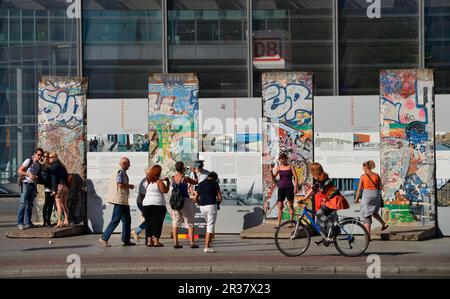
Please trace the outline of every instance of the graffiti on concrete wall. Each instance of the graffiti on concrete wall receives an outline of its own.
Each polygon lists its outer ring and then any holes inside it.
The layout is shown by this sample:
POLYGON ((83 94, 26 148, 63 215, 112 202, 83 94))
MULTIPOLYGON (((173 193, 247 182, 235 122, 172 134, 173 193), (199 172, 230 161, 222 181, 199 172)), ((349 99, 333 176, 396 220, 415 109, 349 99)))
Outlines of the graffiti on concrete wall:
POLYGON ((312 162, 313 156, 312 140, 313 136, 313 98, 312 73, 296 72, 272 72, 263 74, 262 81, 263 115, 264 119, 263 138, 263 169, 264 207, 267 219, 277 217, 276 205, 278 188, 271 175, 272 168, 278 161, 278 157, 281 152, 287 154, 291 164, 295 166, 299 184, 299 192, 304 194, 311 184, 312 180, 307 165, 312 162))
POLYGON ((380 74, 380 102, 381 124, 381 169, 384 199, 386 204, 384 216, 387 221, 394 224, 399 223, 420 223, 424 224, 433 223, 435 218, 435 162, 433 104, 434 106, 433 87, 433 74, 431 70, 383 70, 380 74))
MULTIPOLYGON (((48 76, 43 76, 39 83, 38 92, 38 145, 47 151, 56 152, 72 178, 70 182, 68 199, 69 211, 69 221, 76 223, 85 222, 86 218, 86 203, 85 184, 86 164, 85 127, 87 79, 83 78, 48 76)), ((43 204, 43 195, 38 198, 38 210, 43 204)), ((41 217, 41 213, 36 213, 36 217, 41 217)))
POLYGON ((148 86, 149 108, 149 138, 150 142, 149 151, 149 156, 150 164, 160 164, 163 168, 163 175, 169 175, 174 174, 175 170, 174 166, 176 161, 183 161, 187 166, 191 166, 191 161, 197 160, 198 156, 198 126, 197 122, 198 114, 198 99, 199 83, 196 74, 155 74, 149 77, 148 86))

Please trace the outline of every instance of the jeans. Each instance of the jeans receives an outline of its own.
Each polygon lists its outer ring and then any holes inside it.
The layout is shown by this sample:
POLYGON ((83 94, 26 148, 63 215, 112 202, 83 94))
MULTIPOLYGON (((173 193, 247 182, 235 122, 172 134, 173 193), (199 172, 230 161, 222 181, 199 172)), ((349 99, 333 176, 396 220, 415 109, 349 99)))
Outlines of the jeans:
POLYGON ((20 225, 32 225, 31 217, 32 219, 32 213, 34 201, 37 193, 37 189, 35 184, 23 183, 19 203, 18 215, 18 219, 17 224, 20 225))
POLYGON ((115 229, 118 225, 121 220, 122 222, 122 232, 121 237, 122 243, 130 243, 131 224, 130 207, 127 205, 122 205, 114 204, 114 207, 111 221, 105 231, 102 237, 103 241, 108 241, 115 229))
POLYGON ((45 203, 43 209, 43 218, 44 224, 50 224, 51 220, 51 214, 52 214, 55 201, 55 197, 53 196, 52 196, 51 192, 45 192, 45 203))
MULTIPOLYGON (((147 227, 145 220, 143 220, 145 221, 141 223, 137 229, 136 227, 135 233, 139 235, 142 231, 146 229, 147 227)), ((142 203, 137 203, 137 206, 143 215, 143 207, 142 203)))

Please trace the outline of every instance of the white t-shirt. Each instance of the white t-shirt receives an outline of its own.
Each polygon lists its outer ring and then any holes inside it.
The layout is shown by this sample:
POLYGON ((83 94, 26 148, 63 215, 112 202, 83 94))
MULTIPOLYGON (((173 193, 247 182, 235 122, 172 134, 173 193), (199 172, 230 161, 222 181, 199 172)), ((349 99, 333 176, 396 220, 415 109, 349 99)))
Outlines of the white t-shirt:
POLYGON ((149 183, 145 182, 144 186, 146 190, 145 197, 142 203, 143 206, 157 205, 158 206, 166 206, 166 202, 164 196, 159 189, 158 185, 156 182, 148 184, 149 183))
MULTIPOLYGON (((198 184, 199 184, 205 180, 206 180, 209 174, 209 171, 204 169, 203 170, 202 168, 201 173, 197 173, 198 180, 198 184)), ((195 177, 193 173, 191 173, 190 178, 195 179, 195 177)))

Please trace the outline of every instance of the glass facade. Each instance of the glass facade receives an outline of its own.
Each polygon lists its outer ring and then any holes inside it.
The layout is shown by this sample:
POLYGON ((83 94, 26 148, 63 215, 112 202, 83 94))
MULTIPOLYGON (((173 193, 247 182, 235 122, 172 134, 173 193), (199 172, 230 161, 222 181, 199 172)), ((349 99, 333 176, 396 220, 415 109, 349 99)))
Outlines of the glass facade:
MULTIPOLYGON (((317 1, 309 0, 287 1, 277 1, 253 0, 252 26, 254 43, 253 48, 254 58, 262 55, 270 57, 274 55, 269 50, 275 48, 286 63, 280 66, 281 70, 293 71, 297 70, 314 72, 314 85, 316 89, 316 95, 333 95, 333 0, 317 1)), ((261 96, 261 73, 268 70, 273 66, 269 64, 260 69, 259 63, 254 63, 254 71, 253 80, 255 96, 261 96)))
POLYGON ((67 17, 66 11, 68 6, 65 0, 55 1, 18 1, 6 0, 0 2, 0 183, 11 182, 15 181, 18 166, 26 158, 31 156, 36 145, 37 127, 37 85, 42 75, 53 75, 76 76, 82 73, 78 59, 79 49, 78 39, 79 35, 78 19, 67 17))
POLYGON ((261 95, 261 73, 269 70, 314 71, 315 95, 377 95, 379 70, 383 68, 409 68, 426 67, 435 69, 435 92, 443 94, 450 94, 450 2, 443 0, 407 0, 381 1, 380 18, 369 18, 370 4, 363 0, 291 0, 287 1, 267 0, 91 0, 76 1, 55 0, 2 0, 0 4, 0 182, 15 181, 18 164, 31 154, 36 143, 37 113, 37 83, 42 75, 87 76, 89 81, 88 98, 143 98, 147 96, 147 77, 153 72, 197 72, 200 82, 200 97, 252 97, 261 95))
POLYGON ((338 74, 339 82, 339 94, 346 95, 356 95, 377 94, 379 89, 379 69, 387 69, 416 68, 420 67, 419 0, 403 1, 381 1, 380 18, 369 19, 367 13, 368 5, 366 1, 352 1, 338 0, 338 38, 339 70, 338 74))
POLYGON ((162 72, 162 20, 161 1, 124 1, 112 0, 104 1, 84 0, 83 5, 83 75, 89 78, 88 91, 89 98, 144 98, 147 94, 146 86, 149 73, 162 72))
POLYGON ((245 0, 210 0, 196 1, 168 0, 168 72, 178 73, 191 72, 197 73, 200 83, 199 97, 244 97, 248 96, 247 79, 247 8, 245 0))

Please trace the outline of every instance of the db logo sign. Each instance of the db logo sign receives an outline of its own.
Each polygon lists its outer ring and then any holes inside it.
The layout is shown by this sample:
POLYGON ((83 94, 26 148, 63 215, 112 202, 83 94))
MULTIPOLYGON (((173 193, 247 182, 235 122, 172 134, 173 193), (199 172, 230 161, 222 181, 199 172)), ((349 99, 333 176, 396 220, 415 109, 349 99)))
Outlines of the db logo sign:
POLYGON ((274 39, 269 39, 265 38, 267 39, 254 39, 254 53, 253 53, 255 58, 266 57, 272 57, 281 56, 282 50, 282 43, 280 39, 272 38, 274 39))

